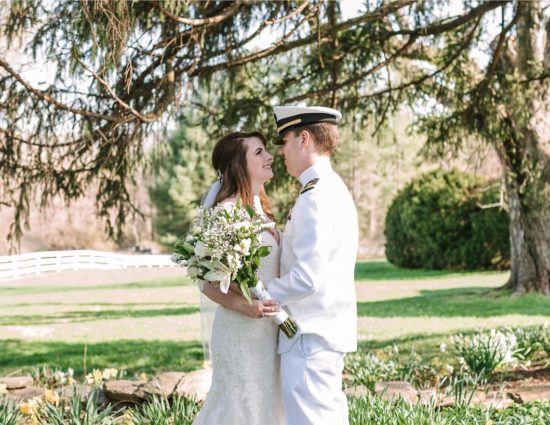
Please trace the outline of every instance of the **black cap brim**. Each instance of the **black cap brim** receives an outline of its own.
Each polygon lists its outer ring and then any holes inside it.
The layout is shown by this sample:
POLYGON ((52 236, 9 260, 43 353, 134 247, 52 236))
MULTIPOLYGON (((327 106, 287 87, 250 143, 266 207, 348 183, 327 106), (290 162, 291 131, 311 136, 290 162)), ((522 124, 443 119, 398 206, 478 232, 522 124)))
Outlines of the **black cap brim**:
POLYGON ((278 135, 271 140, 272 144, 277 145, 283 145, 284 143, 283 139, 283 135, 278 135))

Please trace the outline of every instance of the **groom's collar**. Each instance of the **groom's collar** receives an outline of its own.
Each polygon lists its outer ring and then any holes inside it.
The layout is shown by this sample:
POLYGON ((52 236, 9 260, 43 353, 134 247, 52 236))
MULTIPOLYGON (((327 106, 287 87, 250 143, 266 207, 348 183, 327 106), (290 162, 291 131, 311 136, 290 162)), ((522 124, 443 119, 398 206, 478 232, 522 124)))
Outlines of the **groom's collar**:
POLYGON ((332 166, 329 157, 322 156, 317 158, 317 162, 302 172, 298 178, 300 182, 303 186, 313 179, 322 177, 322 176, 333 172, 332 166))

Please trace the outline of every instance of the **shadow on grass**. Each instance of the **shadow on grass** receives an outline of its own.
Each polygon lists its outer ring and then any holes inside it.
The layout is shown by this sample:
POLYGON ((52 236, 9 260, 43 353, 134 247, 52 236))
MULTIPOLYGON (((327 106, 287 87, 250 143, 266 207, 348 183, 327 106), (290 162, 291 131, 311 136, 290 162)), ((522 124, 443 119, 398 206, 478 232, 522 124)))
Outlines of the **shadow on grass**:
POLYGON ((487 293, 487 287, 472 287, 468 288, 458 288, 439 290, 422 290, 419 296, 397 299, 369 302, 361 302, 357 304, 359 316, 380 317, 421 317, 425 316, 440 317, 486 317, 510 315, 514 314, 531 316, 535 315, 550 316, 550 297, 532 294, 527 294, 517 297, 511 297, 509 292, 487 293))
POLYGON ((387 261, 364 261, 356 263, 355 274, 355 279, 359 281, 373 281, 396 280, 416 280, 433 278, 466 276, 476 274, 494 274, 503 272, 491 271, 472 271, 460 272, 441 270, 433 270, 413 269, 399 268, 395 266, 387 261))
POLYGON ((56 293, 74 291, 85 291, 112 290, 122 289, 126 290, 137 289, 162 288, 189 286, 191 281, 185 278, 175 278, 173 279, 158 280, 139 282, 135 282, 112 284, 100 284, 96 285, 84 284, 57 285, 15 286, 6 286, 0 285, 0 296, 38 294, 56 293))
POLYGON ((0 316, 0 326, 17 325, 22 326, 42 324, 67 323, 68 322, 74 323, 79 322, 114 319, 135 318, 145 318, 167 316, 176 316, 193 314, 199 312, 199 307, 182 307, 178 308, 153 309, 133 310, 126 309, 122 310, 83 311, 72 311, 52 314, 40 315, 18 315, 0 316))
MULTIPOLYGON (((127 371, 127 378, 133 378, 135 374, 143 372, 150 374, 163 371, 189 371, 198 369, 202 366, 203 358, 202 344, 197 341, 184 341, 180 342, 162 341, 122 340, 118 341, 87 344, 86 364, 88 374, 94 368, 100 369, 111 367, 127 371)), ((80 379, 83 375, 84 343, 44 342, 37 341, 29 342, 13 339, 0 341, 0 376, 5 376, 11 373, 30 373, 33 367, 47 366, 54 369, 59 368, 66 370, 69 366, 75 370, 75 375, 80 379)))

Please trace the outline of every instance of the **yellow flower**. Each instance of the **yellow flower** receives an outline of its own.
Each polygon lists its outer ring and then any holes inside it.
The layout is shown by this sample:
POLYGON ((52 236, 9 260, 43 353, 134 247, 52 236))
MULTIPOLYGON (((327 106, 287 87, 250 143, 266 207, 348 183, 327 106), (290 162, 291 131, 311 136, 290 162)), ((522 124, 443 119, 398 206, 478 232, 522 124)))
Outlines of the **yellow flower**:
POLYGON ((71 386, 75 384, 75 381, 73 377, 72 376, 68 376, 67 379, 67 385, 71 386))
POLYGON ((128 411, 126 411, 123 416, 123 424, 126 425, 133 425, 134 423, 132 416, 128 411))
POLYGON ((59 404, 60 397, 59 397, 58 393, 53 390, 46 390, 43 397, 48 402, 55 405, 56 406, 60 405, 59 404))
POLYGON ((5 384, 0 384, 0 394, 7 394, 8 390, 7 392, 7 385, 5 384))
POLYGON ((39 409, 41 402, 40 397, 36 397, 30 400, 25 403, 20 404, 19 409, 21 413, 27 415, 31 416, 32 424, 39 424, 39 409))
POLYGON ((87 374, 85 378, 87 384, 92 385, 101 383, 103 379, 103 373, 98 369, 94 369, 92 373, 87 374))
POLYGON ((31 415, 32 414, 32 410, 31 406, 29 402, 25 403, 22 403, 19 407, 20 412, 23 414, 27 415, 31 415))
POLYGON ((141 373, 140 373, 138 377, 139 377, 139 380, 146 381, 147 379, 147 374, 143 372, 141 373))

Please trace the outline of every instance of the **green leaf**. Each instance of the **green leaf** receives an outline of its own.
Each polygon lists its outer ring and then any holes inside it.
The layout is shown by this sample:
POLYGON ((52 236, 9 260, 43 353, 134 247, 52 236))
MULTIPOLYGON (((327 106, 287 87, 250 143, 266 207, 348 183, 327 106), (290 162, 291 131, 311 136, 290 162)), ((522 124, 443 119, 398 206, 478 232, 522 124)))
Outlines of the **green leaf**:
POLYGON ((250 218, 254 218, 255 214, 255 211, 248 205, 246 205, 245 208, 246 211, 250 217, 250 218))
POLYGON ((241 283, 239 286, 246 300, 251 304, 252 304, 252 301, 250 291, 248 285, 245 283, 241 283))
POLYGON ((267 246, 260 246, 257 251, 257 255, 260 257, 265 257, 270 254, 271 247, 267 246))

